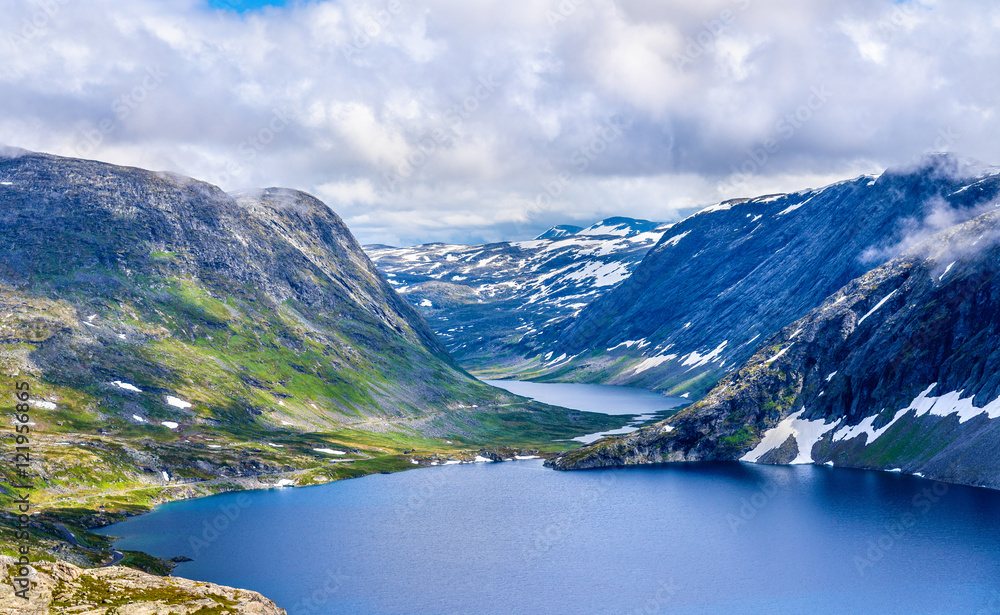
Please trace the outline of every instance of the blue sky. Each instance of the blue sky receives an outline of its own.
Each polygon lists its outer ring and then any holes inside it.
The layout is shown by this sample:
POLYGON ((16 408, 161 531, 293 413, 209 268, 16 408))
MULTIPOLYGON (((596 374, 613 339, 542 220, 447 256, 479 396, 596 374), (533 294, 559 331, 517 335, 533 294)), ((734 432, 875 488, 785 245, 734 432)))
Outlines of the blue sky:
POLYGON ((995 75, 1000 61, 1000 3, 984 1, 790 0, 317 0, 275 3, 210 0, 172 0, 19 2, 4 0, 0 38, 0 143, 59 154, 178 172, 234 190, 281 185, 313 192, 340 214, 362 241, 401 245, 434 241, 472 242, 530 237, 556 223, 584 225, 615 214, 668 222, 693 208, 730 198, 804 189, 910 162, 929 151, 951 151, 992 164, 1000 164, 1000 92, 995 75))
POLYGON ((234 11, 238 13, 242 13, 259 9, 269 6, 280 7, 287 3, 283 0, 208 0, 209 6, 219 9, 234 11))

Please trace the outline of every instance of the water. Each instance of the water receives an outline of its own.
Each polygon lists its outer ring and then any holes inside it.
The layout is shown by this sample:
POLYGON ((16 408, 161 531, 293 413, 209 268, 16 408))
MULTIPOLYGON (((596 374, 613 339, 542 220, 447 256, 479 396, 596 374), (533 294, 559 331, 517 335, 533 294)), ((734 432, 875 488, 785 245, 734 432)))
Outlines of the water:
POLYGON ((501 388, 515 394, 531 398, 541 402, 573 409, 615 415, 637 415, 626 427, 584 435, 572 439, 584 443, 594 442, 604 436, 628 433, 637 430, 639 426, 668 417, 681 406, 688 404, 691 400, 680 397, 669 397, 648 390, 631 387, 570 383, 541 383, 505 380, 485 380, 487 384, 501 388))
POLYGON ((707 463, 578 472, 557 472, 543 468, 539 460, 426 468, 392 475, 377 475, 315 487, 236 493, 165 504, 154 512, 102 530, 119 537, 118 548, 143 550, 161 557, 188 556, 195 561, 179 564, 176 575, 261 591, 294 615, 302 613, 366 615, 511 614, 538 613, 723 615, 876 613, 887 615, 1000 613, 1000 492, 947 485, 900 474, 808 466, 760 466, 736 463, 707 463))
POLYGON ((512 393, 531 398, 544 403, 580 410, 616 415, 641 414, 649 414, 690 403, 689 399, 678 397, 668 397, 652 391, 631 387, 572 383, 542 383, 507 380, 484 380, 488 384, 502 388, 512 393))

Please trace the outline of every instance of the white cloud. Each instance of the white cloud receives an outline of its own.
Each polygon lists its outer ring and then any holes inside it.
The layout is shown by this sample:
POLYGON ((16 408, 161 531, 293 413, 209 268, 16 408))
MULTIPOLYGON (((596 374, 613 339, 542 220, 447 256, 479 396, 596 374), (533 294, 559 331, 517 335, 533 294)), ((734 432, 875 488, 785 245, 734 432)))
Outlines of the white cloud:
POLYGON ((995 66, 999 59, 1000 8, 987 1, 739 0, 581 0, 552 1, 362 0, 299 2, 241 14, 211 9, 200 0, 50 1, 35 4, 0 0, 6 18, 0 32, 0 144, 180 172, 236 189, 274 184, 303 189, 329 200, 363 241, 409 242, 512 238, 530 235, 548 224, 582 222, 613 214, 670 220, 682 208, 735 196, 799 189, 908 161, 930 149, 949 149, 998 164, 995 66), (603 144, 581 169, 578 153, 591 146, 612 116, 628 123, 625 135, 603 144), (780 122, 808 104, 817 86, 831 93, 787 138, 780 122), (747 176, 730 181, 752 152, 774 137, 781 146, 747 176), (542 206, 535 198, 561 176, 571 180, 542 206))

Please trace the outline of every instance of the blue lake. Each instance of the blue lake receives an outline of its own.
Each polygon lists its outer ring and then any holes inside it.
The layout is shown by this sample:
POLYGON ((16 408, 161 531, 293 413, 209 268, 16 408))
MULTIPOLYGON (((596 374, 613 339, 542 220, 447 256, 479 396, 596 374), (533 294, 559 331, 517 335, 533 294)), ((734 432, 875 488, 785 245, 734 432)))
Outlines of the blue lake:
POLYGON ((294 615, 305 613, 365 615, 413 614, 656 613, 721 615, 738 614, 967 614, 1000 613, 1000 492, 949 485, 898 474, 809 466, 760 466, 736 463, 708 463, 579 472, 554 472, 534 460, 435 467, 388 475, 377 475, 315 487, 236 493, 165 504, 152 513, 103 529, 103 533, 122 537, 117 546, 165 557, 186 556, 195 560, 178 565, 175 575, 261 591, 294 615))
POLYGON ((664 418, 681 407, 690 403, 689 399, 678 397, 668 397, 652 391, 633 387, 569 383, 542 383, 507 380, 484 380, 488 384, 540 402, 578 410, 614 415, 637 415, 627 426, 617 429, 592 433, 572 439, 584 443, 594 442, 604 436, 629 433, 650 422, 664 418))

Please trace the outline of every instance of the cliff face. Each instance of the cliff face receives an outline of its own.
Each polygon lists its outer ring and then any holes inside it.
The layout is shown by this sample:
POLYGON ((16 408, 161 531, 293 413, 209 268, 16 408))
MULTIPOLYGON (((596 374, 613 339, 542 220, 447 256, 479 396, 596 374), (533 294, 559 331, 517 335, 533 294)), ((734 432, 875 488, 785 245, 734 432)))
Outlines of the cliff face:
POLYGON ((1000 212, 992 211, 935 235, 901 256, 845 285, 809 314, 769 337, 737 371, 723 379, 706 397, 668 421, 562 455, 549 464, 561 470, 661 462, 707 460, 741 460, 765 463, 810 463, 902 471, 941 480, 1000 488, 1000 355, 996 342, 1000 337, 1000 212))
POLYGON ((545 351, 575 357, 557 370, 559 378, 638 386, 697 397, 752 356, 759 343, 781 327, 803 316, 842 286, 901 253, 914 236, 973 218, 990 206, 1000 192, 1000 176, 979 174, 950 156, 938 156, 914 168, 887 171, 879 177, 863 177, 816 190, 732 201, 706 209, 671 227, 626 281, 584 308, 576 318, 551 325, 524 343, 524 355, 545 351))
POLYGON ((28 601, 15 594, 21 583, 10 578, 19 574, 12 556, 0 556, 0 613, 17 613, 21 615, 39 615, 73 613, 133 615, 184 615, 199 612, 264 615, 285 615, 286 611, 256 592, 178 578, 154 576, 131 568, 113 567, 84 570, 66 562, 45 562, 29 567, 28 601))

